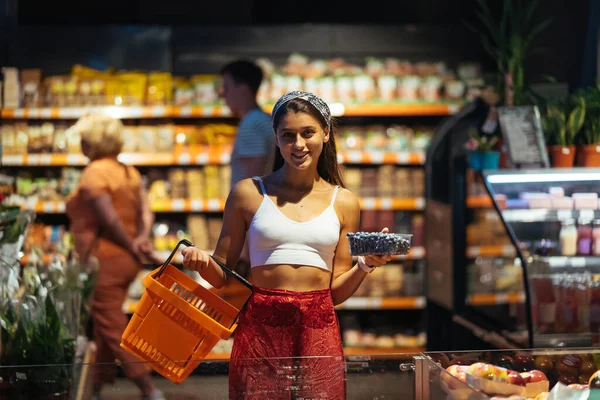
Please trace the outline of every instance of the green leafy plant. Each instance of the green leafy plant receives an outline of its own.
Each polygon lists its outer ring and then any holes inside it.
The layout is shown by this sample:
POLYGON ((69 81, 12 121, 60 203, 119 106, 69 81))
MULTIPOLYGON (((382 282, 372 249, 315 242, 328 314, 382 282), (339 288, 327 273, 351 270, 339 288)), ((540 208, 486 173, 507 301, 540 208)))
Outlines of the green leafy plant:
POLYGON ((546 106, 546 112, 542 119, 542 126, 548 143, 552 145, 563 146, 568 147, 574 144, 576 136, 581 130, 584 124, 586 112, 586 103, 584 97, 576 95, 566 99, 559 104, 546 106))
POLYGON ((467 22, 465 23, 475 32, 480 34, 482 45, 496 63, 498 75, 498 86, 505 88, 505 102, 509 105, 523 105, 527 98, 527 92, 525 82, 524 65, 534 39, 550 25, 551 18, 535 24, 533 18, 539 0, 531 0, 527 6, 523 6, 521 0, 504 0, 501 19, 497 21, 488 4, 488 0, 477 0, 479 7, 477 15, 481 28, 479 29, 467 22))
POLYGON ((470 132, 470 139, 465 143, 465 148, 470 151, 487 152, 491 152, 498 141, 498 137, 494 136, 490 137, 485 136, 481 136, 476 132, 470 132))
POLYGON ((580 143, 584 145, 593 145, 600 144, 600 87, 596 86, 579 90, 578 95, 584 98, 586 106, 585 115, 585 119, 580 137, 580 143))

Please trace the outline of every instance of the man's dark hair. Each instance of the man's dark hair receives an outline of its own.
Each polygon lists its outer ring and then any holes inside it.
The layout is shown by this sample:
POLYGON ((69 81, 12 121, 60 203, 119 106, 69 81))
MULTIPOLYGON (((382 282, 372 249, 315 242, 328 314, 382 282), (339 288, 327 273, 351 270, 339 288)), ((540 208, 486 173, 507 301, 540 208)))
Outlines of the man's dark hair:
POLYGON ((263 71, 258 65, 253 62, 245 60, 237 60, 226 65, 220 70, 221 75, 228 74, 232 77, 233 81, 238 84, 242 83, 247 84, 254 94, 257 93, 263 78, 263 71))

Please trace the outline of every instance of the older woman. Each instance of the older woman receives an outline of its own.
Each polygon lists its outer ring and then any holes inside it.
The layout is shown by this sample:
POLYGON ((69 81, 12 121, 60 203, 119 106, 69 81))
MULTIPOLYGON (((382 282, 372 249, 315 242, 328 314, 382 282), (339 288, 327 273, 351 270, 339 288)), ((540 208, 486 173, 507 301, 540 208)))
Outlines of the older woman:
POLYGON ((149 368, 120 347, 121 336, 128 322, 121 309, 129 286, 136 276, 144 260, 153 260, 149 239, 153 218, 139 172, 134 167, 121 164, 117 158, 123 146, 123 126, 120 121, 106 116, 91 115, 82 117, 72 129, 81 136, 82 153, 90 159, 90 163, 83 171, 78 186, 69 198, 66 205, 77 252, 85 262, 91 255, 98 260, 99 269, 92 307, 92 316, 94 327, 94 336, 97 346, 97 361, 99 365, 94 372, 94 395, 98 399, 103 384, 114 382, 115 371, 107 365, 120 359, 125 374, 142 390, 145 399, 164 399, 162 393, 156 389, 152 381, 149 368))

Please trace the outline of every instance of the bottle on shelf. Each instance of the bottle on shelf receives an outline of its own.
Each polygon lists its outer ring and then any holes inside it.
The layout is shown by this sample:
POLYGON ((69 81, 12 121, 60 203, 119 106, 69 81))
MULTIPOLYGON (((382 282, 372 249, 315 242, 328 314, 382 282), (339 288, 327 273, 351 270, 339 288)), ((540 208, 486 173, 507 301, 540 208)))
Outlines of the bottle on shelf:
POLYGON ((577 254, 585 256, 590 255, 592 251, 592 221, 588 219, 584 219, 580 218, 578 222, 577 231, 577 254))
POLYGON ((596 256, 600 255, 600 219, 595 219, 592 224, 592 254, 596 256))
POLYGON ((571 219, 563 221, 559 236, 560 240, 561 256, 575 256, 577 253, 577 239, 578 235, 577 229, 575 224, 575 220, 571 219))

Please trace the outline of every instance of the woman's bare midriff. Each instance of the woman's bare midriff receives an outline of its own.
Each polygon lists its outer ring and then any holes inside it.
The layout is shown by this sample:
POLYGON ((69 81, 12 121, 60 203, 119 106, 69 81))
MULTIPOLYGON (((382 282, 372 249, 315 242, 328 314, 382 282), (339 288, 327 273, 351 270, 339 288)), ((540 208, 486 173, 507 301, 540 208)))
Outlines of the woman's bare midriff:
POLYGON ((331 272, 323 269, 311 266, 285 265, 268 265, 266 266, 259 266, 252 268, 251 273, 253 286, 269 289, 278 289, 303 292, 330 288, 331 272))

